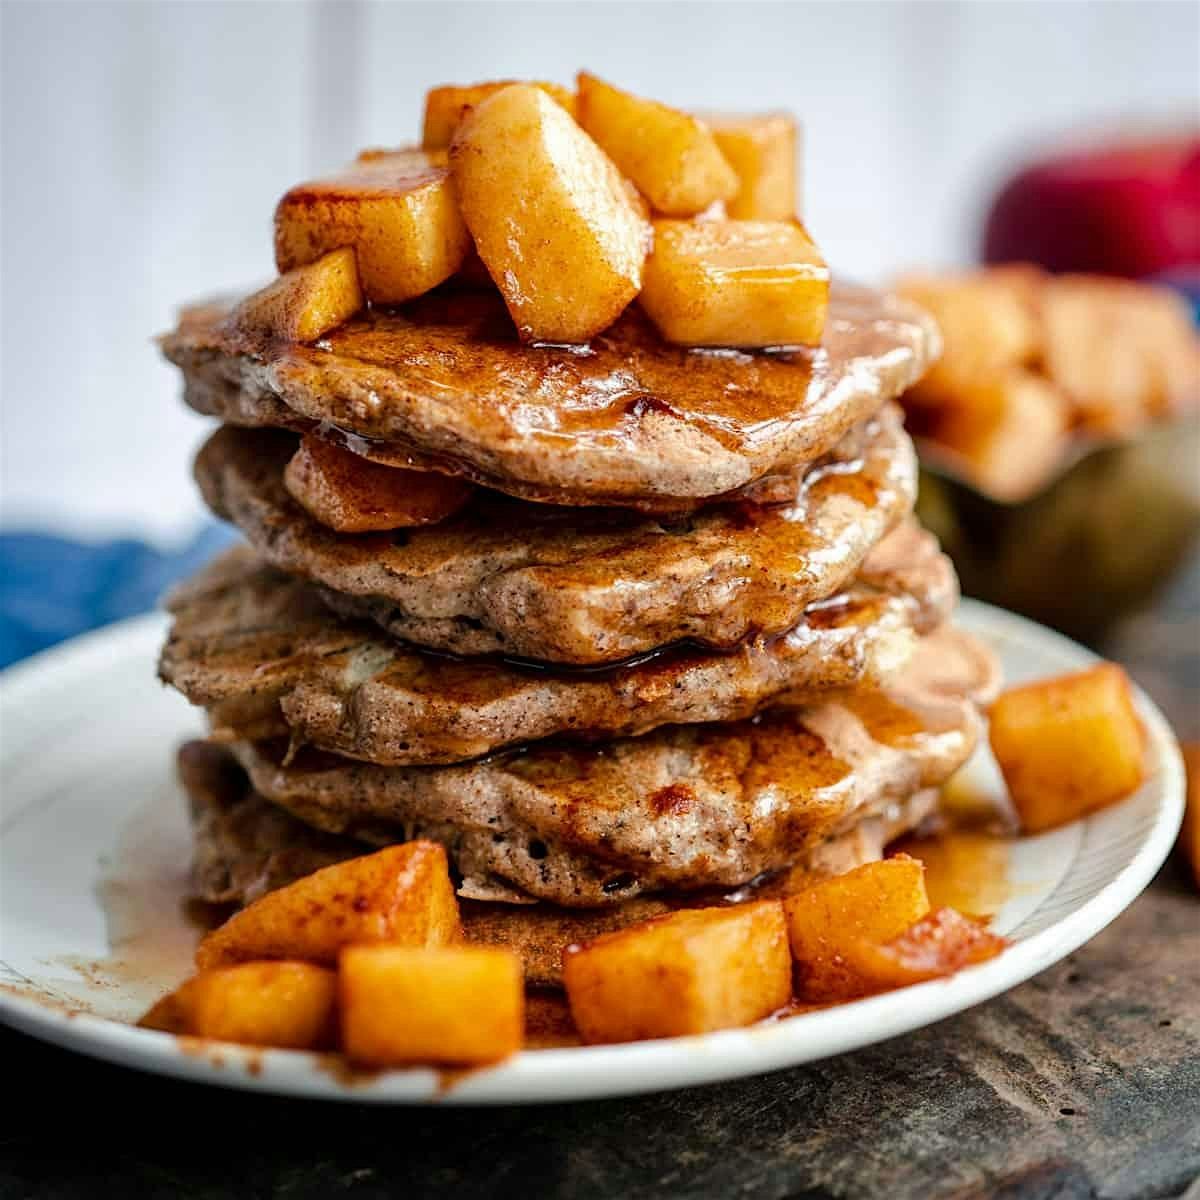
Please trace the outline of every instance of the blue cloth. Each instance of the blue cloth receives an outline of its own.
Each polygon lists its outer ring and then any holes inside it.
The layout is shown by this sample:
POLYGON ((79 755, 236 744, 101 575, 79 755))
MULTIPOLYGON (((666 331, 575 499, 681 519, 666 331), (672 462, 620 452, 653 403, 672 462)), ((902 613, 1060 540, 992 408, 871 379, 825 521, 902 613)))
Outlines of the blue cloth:
POLYGON ((32 532, 0 532, 0 668, 70 637, 123 618, 152 609, 171 585, 191 572, 236 538, 232 530, 215 524, 206 526, 182 551, 163 552, 130 538, 92 545, 32 532))

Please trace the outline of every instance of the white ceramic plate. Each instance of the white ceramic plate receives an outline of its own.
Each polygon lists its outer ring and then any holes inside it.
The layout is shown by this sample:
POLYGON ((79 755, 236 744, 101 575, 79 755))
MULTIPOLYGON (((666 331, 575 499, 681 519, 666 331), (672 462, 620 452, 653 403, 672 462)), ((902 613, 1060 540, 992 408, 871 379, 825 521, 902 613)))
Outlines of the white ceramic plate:
MULTIPOLYGON (((497 1103, 570 1100, 674 1088, 763 1072, 848 1051, 930 1024, 1009 989, 1072 952, 1116 917, 1143 889, 1170 850, 1182 817, 1184 786, 1179 752, 1163 716, 1142 694, 1138 699, 1149 736, 1150 777, 1135 796, 1089 819, 1016 844, 1009 857, 1010 896, 992 925, 1015 941, 1001 957, 943 980, 741 1031, 621 1046, 527 1051, 500 1066, 449 1079, 431 1070, 405 1070, 350 1080, 321 1056, 187 1041, 125 1024, 186 975, 197 932, 181 908, 190 845, 182 801, 173 778, 173 748, 202 727, 197 713, 155 680, 154 663, 165 625, 154 615, 115 626, 50 651, 0 676, 0 1019, 48 1041, 129 1066, 204 1082, 286 1094, 380 1102, 497 1103)), ((994 608, 965 602, 960 622, 996 647, 1011 683, 1085 666, 1095 656, 1056 634, 994 608)), ((971 791, 998 793, 1000 780, 986 749, 966 769, 971 791)))

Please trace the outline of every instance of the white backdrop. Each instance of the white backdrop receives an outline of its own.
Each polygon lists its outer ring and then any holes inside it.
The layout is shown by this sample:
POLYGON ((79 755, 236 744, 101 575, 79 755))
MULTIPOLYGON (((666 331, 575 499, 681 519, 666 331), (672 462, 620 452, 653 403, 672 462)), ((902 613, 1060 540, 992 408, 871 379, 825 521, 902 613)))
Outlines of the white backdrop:
POLYGON ((182 299, 266 277, 271 271, 270 217, 275 200, 290 184, 348 158, 361 145, 410 141, 417 133, 423 90, 430 84, 515 75, 568 79, 582 65, 635 90, 690 108, 792 108, 805 123, 805 212, 815 236, 840 272, 878 279, 908 264, 970 260, 988 190, 1022 150, 1066 131, 1125 120, 1196 120, 1200 9, 1188 0, 1073 3, 459 3, 49 2, 4 0, 0 18, 1 151, 0 519, 91 534, 138 531, 165 541, 183 537, 201 519, 188 461, 206 425, 181 409, 176 381, 150 343, 182 299))

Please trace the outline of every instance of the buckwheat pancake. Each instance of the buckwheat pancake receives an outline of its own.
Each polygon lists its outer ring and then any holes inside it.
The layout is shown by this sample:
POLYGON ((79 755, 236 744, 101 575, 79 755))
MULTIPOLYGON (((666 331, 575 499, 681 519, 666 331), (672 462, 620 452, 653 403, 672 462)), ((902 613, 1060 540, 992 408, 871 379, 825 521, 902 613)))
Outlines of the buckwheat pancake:
POLYGON ((370 624, 339 619, 327 609, 313 586, 264 564, 245 546, 228 552, 168 599, 175 620, 160 659, 160 675, 194 703, 207 707, 214 735, 224 741, 282 737, 358 759, 388 765, 444 763, 474 758, 501 748, 557 735, 594 739, 642 734, 660 725, 744 719, 768 704, 801 704, 832 688, 880 684, 908 662, 918 638, 947 620, 958 597, 954 573, 932 536, 907 523, 888 536, 866 559, 856 580, 840 594, 810 607, 798 625, 781 636, 755 639, 727 653, 678 645, 614 668, 582 671, 554 670, 488 659, 459 660, 406 647, 370 624))
POLYGON ((162 339, 163 353, 183 370, 187 403, 231 423, 338 430, 351 448, 396 465, 432 468, 528 499, 564 504, 642 506, 663 512, 736 491, 771 473, 799 468, 825 455, 850 430, 915 383, 941 350, 935 325, 921 310, 897 298, 843 285, 834 289, 821 347, 780 353, 690 350, 665 343, 635 305, 586 347, 522 346, 499 296, 494 291, 443 288, 399 308, 367 310, 309 346, 239 329, 227 318, 233 302, 214 302, 185 309, 177 328, 162 339))
MULTIPOLYGON (((246 774, 224 747, 193 741, 181 747, 178 757, 179 776, 190 802, 194 844, 192 886, 197 898, 214 904, 243 906, 324 866, 370 852, 373 847, 349 837, 319 832, 253 792, 246 774)), ((466 900, 460 902, 465 935, 471 943, 506 946, 521 955, 527 985, 560 986, 562 952, 566 946, 642 920, 695 904, 732 903, 782 894, 796 886, 795 874, 817 875, 838 874, 880 857, 888 843, 917 827, 937 811, 938 793, 930 788, 820 844, 796 867, 733 892, 700 892, 670 896, 645 896, 600 908, 565 908, 544 904, 512 904, 466 900)))
POLYGON ((894 405, 846 437, 820 464, 806 472, 798 498, 787 505, 721 505, 669 520, 613 509, 589 510, 530 504, 482 490, 456 515, 439 524, 381 534, 338 534, 318 523, 293 500, 283 484, 283 471, 299 440, 287 432, 223 427, 200 449, 195 474, 206 501, 216 514, 233 521, 267 562, 325 585, 334 606, 347 615, 371 617, 399 639, 428 648, 466 655, 499 653, 538 660, 586 664, 616 661, 687 638, 715 648, 734 646, 753 634, 780 634, 796 625, 807 605, 834 594, 852 579, 871 548, 912 509, 916 483, 915 455, 894 405))
MULTIPOLYGON (((774 709, 742 722, 664 727, 644 735, 591 746, 542 742, 526 750, 450 767, 381 767, 307 749, 290 758, 285 744, 237 742, 230 747, 258 793, 320 829, 380 844, 424 836, 445 843, 462 878, 460 894, 475 899, 541 899, 571 907, 611 904, 647 892, 737 887, 760 874, 792 865, 820 843, 924 789, 938 785, 965 761, 976 743, 980 720, 973 701, 905 686, 903 676, 883 691, 849 690, 799 710, 774 709)), ((937 652, 935 633, 917 654, 937 652)))

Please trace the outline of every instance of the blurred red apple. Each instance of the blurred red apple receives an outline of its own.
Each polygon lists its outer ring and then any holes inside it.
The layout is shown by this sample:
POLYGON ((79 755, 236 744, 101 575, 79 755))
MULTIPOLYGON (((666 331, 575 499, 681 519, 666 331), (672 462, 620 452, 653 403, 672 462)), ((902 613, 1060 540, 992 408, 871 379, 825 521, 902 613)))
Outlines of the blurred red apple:
POLYGON ((983 256, 987 262, 1033 261, 1054 272, 1094 272, 1139 278, 1180 267, 1200 265, 1200 135, 1147 141, 1123 141, 1046 159, 1025 169, 1010 180, 994 202, 986 224, 983 256))

